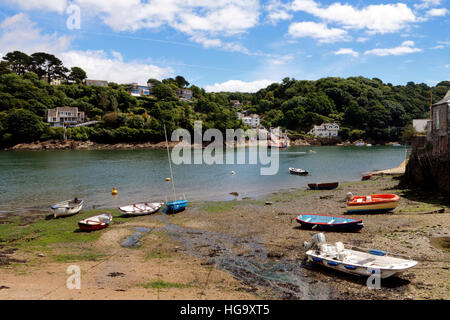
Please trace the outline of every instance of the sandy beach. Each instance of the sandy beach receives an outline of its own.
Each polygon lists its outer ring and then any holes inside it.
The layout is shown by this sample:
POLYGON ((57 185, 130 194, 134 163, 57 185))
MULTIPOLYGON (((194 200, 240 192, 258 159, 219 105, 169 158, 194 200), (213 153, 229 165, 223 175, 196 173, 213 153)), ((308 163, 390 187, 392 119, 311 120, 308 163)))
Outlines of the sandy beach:
POLYGON ((169 215, 159 212, 153 215, 134 218, 121 218, 117 209, 106 210, 114 215, 113 224, 105 230, 89 233, 78 232, 77 221, 104 211, 82 212, 75 216, 62 219, 46 220, 44 214, 32 214, 21 217, 5 217, 0 220, 0 299, 192 299, 196 300, 215 299, 450 299, 450 254, 449 250, 450 224, 450 205, 448 197, 400 186, 398 177, 376 176, 372 180, 341 184, 338 189, 330 191, 315 191, 296 189, 272 194, 263 199, 245 199, 237 201, 211 202, 193 202, 186 211, 175 215, 169 215), (300 213, 345 214, 345 197, 348 192, 355 194, 394 193, 402 196, 399 205, 393 214, 351 215, 363 220, 365 227, 358 233, 325 233, 329 242, 341 241, 348 247, 375 248, 410 257, 419 262, 418 266, 397 277, 382 280, 380 290, 371 290, 366 285, 366 279, 336 272, 306 263, 302 244, 317 232, 301 229, 295 219, 300 213), (81 268, 81 290, 69 290, 66 285, 67 269, 71 264, 81 268), (120 243, 134 235, 136 248, 124 247, 120 243))

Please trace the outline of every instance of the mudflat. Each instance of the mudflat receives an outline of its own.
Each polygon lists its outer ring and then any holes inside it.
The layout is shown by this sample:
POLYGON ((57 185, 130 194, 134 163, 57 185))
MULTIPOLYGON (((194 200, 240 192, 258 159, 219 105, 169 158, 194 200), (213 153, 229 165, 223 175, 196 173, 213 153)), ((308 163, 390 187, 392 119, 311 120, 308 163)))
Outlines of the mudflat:
POLYGON ((122 218, 116 209, 105 210, 113 214, 113 224, 106 229, 90 233, 80 232, 77 226, 79 220, 105 211, 86 211, 71 217, 48 220, 35 212, 25 216, 11 216, 0 219, 0 299, 247 299, 450 299, 450 254, 448 247, 450 232, 450 219, 449 198, 435 193, 400 187, 398 178, 378 176, 368 181, 341 184, 337 190, 317 191, 298 189, 275 193, 262 199, 216 202, 193 202, 186 211, 173 215, 167 215, 163 212, 135 218, 122 218), (302 213, 345 215, 345 197, 348 192, 358 195, 381 193, 394 193, 402 196, 399 205, 391 214, 348 215, 363 220, 365 226, 359 233, 324 233, 329 242, 342 241, 347 247, 374 248, 410 257, 419 262, 418 266, 397 277, 382 280, 380 290, 369 289, 364 278, 337 272, 305 262, 303 242, 309 241, 316 231, 301 229, 295 218, 302 213), (81 289, 67 289, 67 279, 71 276, 67 270, 72 265, 81 269, 81 289))

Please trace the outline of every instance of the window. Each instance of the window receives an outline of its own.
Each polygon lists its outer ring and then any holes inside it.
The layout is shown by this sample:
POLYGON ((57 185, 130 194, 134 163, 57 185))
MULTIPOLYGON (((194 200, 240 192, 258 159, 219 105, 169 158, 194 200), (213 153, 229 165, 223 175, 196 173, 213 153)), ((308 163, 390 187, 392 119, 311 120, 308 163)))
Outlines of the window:
POLYGON ((436 118, 435 124, 436 122, 436 128, 437 130, 440 129, 439 114, 439 110, 441 109, 437 108, 436 107, 435 118, 436 116, 435 120, 436 118))

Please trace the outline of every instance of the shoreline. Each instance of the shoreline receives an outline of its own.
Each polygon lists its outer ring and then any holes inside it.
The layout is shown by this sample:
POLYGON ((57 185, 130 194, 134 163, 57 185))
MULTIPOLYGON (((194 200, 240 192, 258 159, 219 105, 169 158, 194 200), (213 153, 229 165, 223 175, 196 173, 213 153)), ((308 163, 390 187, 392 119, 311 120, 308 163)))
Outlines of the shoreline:
POLYGON ((162 212, 153 215, 125 219, 118 215, 118 210, 90 210, 71 217, 53 220, 37 220, 21 217, 0 220, 0 285, 8 288, 0 291, 1 299, 133 299, 304 299, 449 299, 450 282, 447 276, 450 259, 450 251, 439 247, 440 239, 450 236, 450 203, 445 203, 432 193, 417 193, 407 189, 400 189, 396 178, 377 176, 373 180, 344 183, 335 191, 309 191, 302 189, 275 192, 263 198, 234 201, 199 201, 191 203, 187 211, 174 215, 166 215, 162 212), (363 219, 365 227, 358 233, 325 233, 328 242, 342 241, 345 245, 383 249, 389 252, 410 256, 419 262, 419 266, 398 277, 382 281, 382 290, 370 290, 365 285, 365 280, 303 263, 304 254, 300 244, 309 240, 315 231, 300 229, 294 218, 301 212, 312 212, 342 215, 345 208, 344 198, 347 192, 370 194, 388 191, 402 195, 401 202, 393 214, 371 215, 350 215, 363 219), (93 233, 76 233, 76 222, 82 218, 105 211, 111 212, 114 217, 113 224, 107 229, 93 233), (68 290, 64 287, 67 265, 79 264, 84 274, 82 290, 68 290), (142 246, 132 249, 120 247, 120 243, 135 233, 137 228, 148 228, 149 232, 141 232, 142 246), (444 208, 443 213, 428 214, 436 208, 444 208), (271 281, 282 274, 282 281, 271 281))
MULTIPOLYGON (((0 151, 45 151, 68 150, 156 150, 165 149, 166 145, 165 141, 154 143, 149 142, 141 143, 126 143, 106 144, 98 143, 91 141, 87 141, 69 140, 65 141, 57 140, 49 140, 45 141, 37 141, 29 143, 21 143, 8 148, 0 149, 0 151)), ((335 140, 325 141, 319 138, 310 138, 306 139, 291 139, 289 143, 289 147, 302 146, 354 146, 362 140, 359 140, 352 143, 348 141, 342 142, 335 140)), ((169 146, 173 147, 181 142, 169 141, 169 146)), ((379 145, 387 146, 392 145, 396 142, 387 142, 379 145)), ((205 148, 210 142, 204 142, 201 148, 205 148)), ((191 148, 200 148, 196 144, 191 144, 191 148)), ((246 147, 258 144, 251 144, 246 143, 245 146, 246 147)))

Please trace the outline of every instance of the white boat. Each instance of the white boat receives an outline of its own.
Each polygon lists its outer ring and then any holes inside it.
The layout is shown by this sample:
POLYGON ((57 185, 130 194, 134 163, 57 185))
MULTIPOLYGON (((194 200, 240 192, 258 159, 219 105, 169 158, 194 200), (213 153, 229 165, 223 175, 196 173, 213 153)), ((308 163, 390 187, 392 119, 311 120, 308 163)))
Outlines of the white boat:
POLYGON ((153 203, 138 203, 130 205, 119 207, 119 209, 123 215, 137 216, 151 214, 156 212, 165 204, 162 202, 155 202, 153 203))
POLYGON ((84 202, 83 200, 80 200, 76 198, 73 200, 68 200, 60 202, 52 206, 51 207, 52 213, 53 211, 54 218, 74 215, 80 212, 82 209, 84 202))
POLYGON ((381 250, 367 250, 358 249, 354 250, 346 249, 342 242, 337 242, 333 245, 327 244, 323 233, 319 233, 314 235, 311 242, 305 242, 304 246, 308 260, 314 263, 320 264, 326 267, 352 274, 364 276, 369 276, 375 273, 379 273, 382 279, 387 278, 394 275, 398 275, 417 265, 418 262, 397 257, 388 254, 381 250))
POLYGON ((301 169, 293 168, 289 168, 289 170, 291 174, 304 175, 308 175, 308 171, 301 169))

